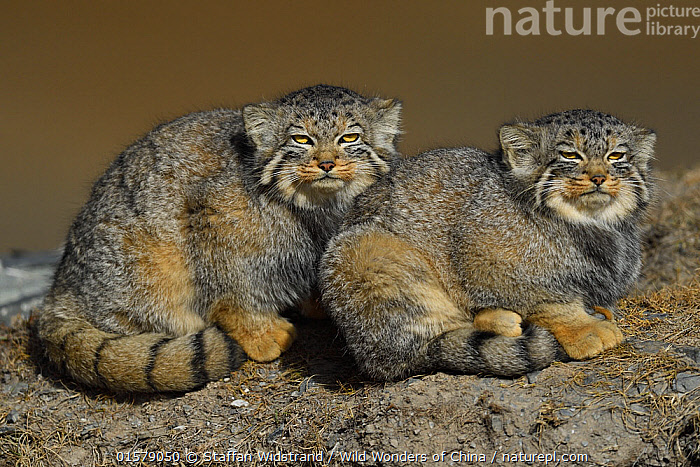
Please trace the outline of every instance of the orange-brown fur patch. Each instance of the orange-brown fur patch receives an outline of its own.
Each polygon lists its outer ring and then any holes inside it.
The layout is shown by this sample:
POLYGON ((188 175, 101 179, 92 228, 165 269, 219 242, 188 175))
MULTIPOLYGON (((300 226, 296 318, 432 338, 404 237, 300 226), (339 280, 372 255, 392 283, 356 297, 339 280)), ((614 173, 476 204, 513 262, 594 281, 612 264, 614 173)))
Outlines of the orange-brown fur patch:
MULTIPOLYGON (((342 159, 332 159, 336 165, 329 173, 331 175, 344 181, 349 181, 354 178, 356 170, 356 164, 342 159)), ((326 173, 326 172, 319 168, 320 160, 313 160, 307 165, 301 166, 297 169, 297 173, 301 181, 311 182, 316 180, 326 173)))
POLYGON ((251 359, 263 362, 271 361, 277 358, 290 347, 296 337, 296 330, 292 324, 274 312, 251 312, 230 304, 225 301, 220 301, 212 307, 210 314, 210 320, 218 325, 232 338, 237 341, 251 359))
POLYGON ((566 199, 576 201, 583 195, 589 192, 595 188, 595 186, 588 175, 586 175, 581 179, 570 179, 564 181, 564 189, 561 193, 561 196, 566 199))
MULTIPOLYGON (((427 192, 434 196, 438 195, 444 191, 444 185, 443 181, 438 179, 439 180, 434 180, 431 184, 427 192)), ((456 194, 453 199, 463 199, 458 195, 460 194, 456 194)))
POLYGON ((330 174, 345 181, 349 181, 354 177, 355 171, 355 164, 350 163, 342 158, 342 151, 325 149, 316 151, 312 159, 308 164, 299 166, 296 170, 299 178, 302 182, 313 182, 326 173, 319 168, 319 163, 325 161, 333 161, 336 165, 330 172, 330 174))
POLYGON ((575 200, 592 190, 595 186, 591 179, 591 177, 597 174, 605 175, 606 179, 601 186, 602 192, 614 197, 618 195, 620 190, 620 180, 612 177, 604 171, 598 172, 591 172, 591 173, 583 176, 583 179, 579 180, 575 179, 565 180, 565 190, 561 193, 562 197, 571 200, 575 200))
MULTIPOLYGON (((468 321, 467 314, 459 308, 443 286, 434 267, 426 256, 411 245, 389 234, 369 233, 355 237, 352 244, 346 246, 344 263, 348 270, 340 276, 349 277, 356 300, 372 303, 379 298, 387 301, 408 302, 418 306, 426 312, 414 320, 413 329, 416 333, 432 336, 465 326, 468 321)), ((406 311, 399 305, 394 311, 399 314, 406 311)))
POLYGON ((341 276, 350 278, 359 299, 366 293, 389 299, 402 298, 407 286, 413 285, 414 272, 418 272, 421 276, 425 275, 425 265, 416 255, 412 254, 412 248, 404 242, 390 235, 371 233, 353 238, 353 243, 344 248, 345 261, 342 266, 345 270, 339 270, 341 276))
POLYGON ((169 332, 176 335, 183 335, 198 331, 206 327, 206 323, 192 309, 192 303, 194 296, 194 288, 191 273, 181 246, 170 240, 161 239, 151 235, 139 229, 135 229, 127 238, 125 245, 135 253, 136 260, 136 272, 139 284, 143 284, 154 308, 154 313, 161 313, 167 316, 166 322, 170 328, 169 332))

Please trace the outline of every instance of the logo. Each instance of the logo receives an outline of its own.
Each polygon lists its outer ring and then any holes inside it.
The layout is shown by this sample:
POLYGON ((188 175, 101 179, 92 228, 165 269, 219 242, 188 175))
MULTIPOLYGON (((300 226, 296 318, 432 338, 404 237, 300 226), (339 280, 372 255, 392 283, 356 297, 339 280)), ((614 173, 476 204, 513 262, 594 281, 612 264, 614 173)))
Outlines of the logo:
POLYGON ((572 36, 587 35, 604 35, 614 30, 626 36, 646 35, 651 36, 681 36, 696 39, 700 32, 700 6, 691 7, 658 4, 649 8, 625 7, 621 8, 605 7, 592 8, 588 7, 558 7, 554 0, 548 0, 543 8, 524 7, 514 11, 507 7, 486 7, 486 35, 494 35, 497 31, 504 35, 518 35, 522 36, 547 34, 551 36, 568 35, 572 36))

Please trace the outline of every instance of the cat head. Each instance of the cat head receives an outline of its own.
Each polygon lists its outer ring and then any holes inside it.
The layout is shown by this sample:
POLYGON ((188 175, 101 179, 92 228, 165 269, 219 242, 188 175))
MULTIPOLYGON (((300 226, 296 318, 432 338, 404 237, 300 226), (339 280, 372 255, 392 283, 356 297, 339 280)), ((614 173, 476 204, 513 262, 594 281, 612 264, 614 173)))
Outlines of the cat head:
POLYGON ((246 132, 256 148, 255 161, 259 184, 266 192, 302 208, 312 208, 334 201, 349 202, 389 169, 389 161, 397 155, 396 144, 400 130, 401 103, 397 100, 365 97, 345 88, 323 85, 318 85, 294 92, 274 102, 245 106, 242 113, 246 132))
POLYGON ((513 177, 520 182, 526 199, 531 199, 534 208, 549 209, 562 218, 574 223, 615 223, 646 207, 650 196, 649 163, 652 158, 656 135, 650 130, 626 124, 612 116, 591 110, 572 110, 547 116, 530 123, 521 122, 501 127, 499 134, 503 159, 513 177))

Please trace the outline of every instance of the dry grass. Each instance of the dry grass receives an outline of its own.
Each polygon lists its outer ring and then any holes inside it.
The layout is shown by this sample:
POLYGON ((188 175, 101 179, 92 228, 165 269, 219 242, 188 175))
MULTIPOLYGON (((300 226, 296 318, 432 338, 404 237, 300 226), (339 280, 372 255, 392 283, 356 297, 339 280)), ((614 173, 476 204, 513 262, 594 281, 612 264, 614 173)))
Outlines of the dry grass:
POLYGON ((674 386, 679 375, 686 377, 700 376, 700 361, 695 361, 683 352, 686 346, 700 347, 700 283, 696 280, 687 286, 677 286, 620 301, 620 312, 625 317, 618 322, 627 338, 627 343, 606 353, 573 372, 568 384, 587 396, 586 406, 605 407, 618 416, 625 429, 638 434, 645 440, 664 439, 668 445, 674 445, 681 459, 693 458, 695 462, 700 461, 700 435, 697 429, 700 418, 700 387, 684 393, 674 386))
POLYGON ((620 325, 626 335, 638 339, 662 341, 677 345, 698 345, 700 341, 700 281, 697 277, 686 286, 679 285, 668 287, 658 292, 652 292, 636 297, 623 299, 620 303, 620 307, 625 316, 620 325))

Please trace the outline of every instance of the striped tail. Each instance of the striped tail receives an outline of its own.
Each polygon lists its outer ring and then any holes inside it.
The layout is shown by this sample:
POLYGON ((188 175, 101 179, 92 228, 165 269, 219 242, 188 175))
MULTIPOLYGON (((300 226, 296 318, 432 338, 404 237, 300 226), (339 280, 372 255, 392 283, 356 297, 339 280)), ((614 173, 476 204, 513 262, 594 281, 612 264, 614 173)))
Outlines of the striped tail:
POLYGON ((521 336, 515 337, 507 337, 466 327, 447 332, 432 340, 427 347, 428 360, 434 369, 467 373, 476 373, 507 377, 514 377, 545 368, 555 361, 566 361, 570 360, 563 348, 552 334, 544 328, 528 323, 521 336))
POLYGON ((200 388, 210 381, 221 379, 240 366, 248 358, 238 343, 217 327, 211 326, 192 334, 176 337, 158 333, 146 333, 134 335, 126 335, 104 332, 81 318, 60 316, 47 310, 42 310, 37 320, 36 331, 45 355, 51 363, 78 382, 84 385, 120 393, 184 392, 200 388))
POLYGON ((445 332, 427 341, 423 338, 410 334, 397 332, 394 325, 393 335, 389 338, 390 331, 373 335, 360 336, 350 333, 345 327, 345 335, 348 346, 358 365, 369 376, 378 380, 399 380, 412 375, 429 373, 436 371, 445 371, 466 374, 478 374, 505 377, 516 377, 545 368, 555 361, 569 361, 570 359, 556 339, 550 332, 539 326, 528 324, 522 335, 514 338, 477 330, 470 325, 445 332))

